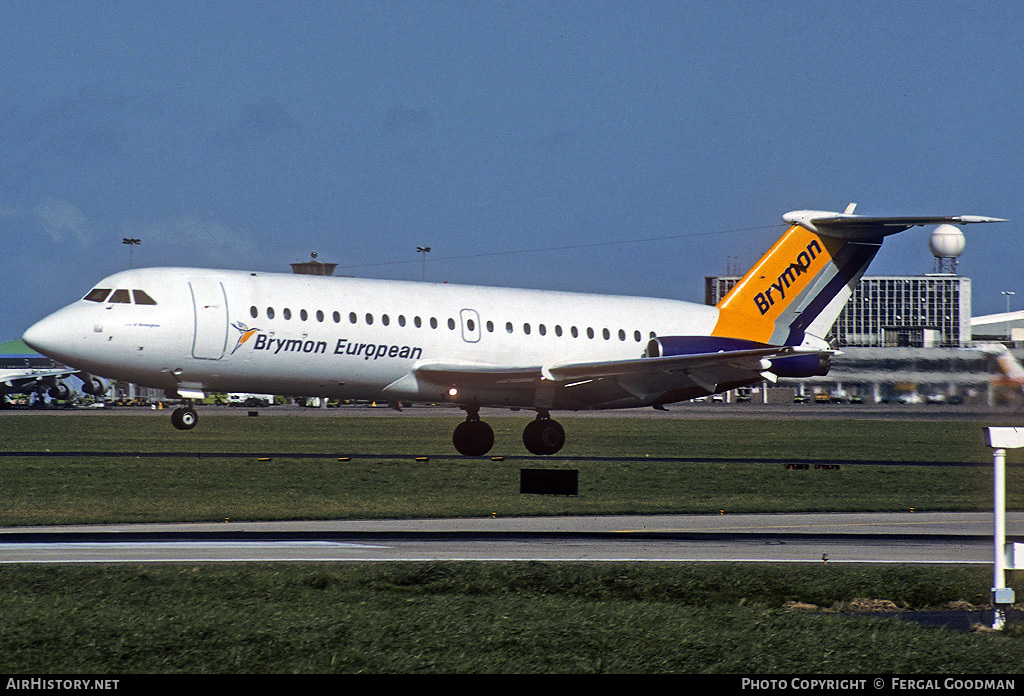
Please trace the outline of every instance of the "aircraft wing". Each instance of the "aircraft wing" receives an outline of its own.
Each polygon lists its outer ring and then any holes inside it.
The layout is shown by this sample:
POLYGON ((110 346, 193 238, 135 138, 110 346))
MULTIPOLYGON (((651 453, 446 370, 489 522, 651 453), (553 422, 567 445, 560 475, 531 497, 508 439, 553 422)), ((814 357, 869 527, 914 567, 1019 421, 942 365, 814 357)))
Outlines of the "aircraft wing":
POLYGON ((36 369, 26 368, 24 369, 6 369, 0 370, 0 389, 5 393, 24 393, 24 391, 34 391, 39 385, 43 384, 48 386, 52 385, 55 381, 75 374, 79 370, 71 369, 36 369))
POLYGON ((415 371, 417 377, 433 383, 450 385, 462 391, 477 389, 552 388, 566 390, 566 399, 580 407, 599 408, 629 400, 648 403, 667 393, 690 389, 694 391, 693 396, 715 393, 721 384, 760 377, 774 382, 776 378, 771 372, 771 359, 802 355, 833 354, 829 351, 801 351, 795 348, 766 346, 762 348, 683 355, 589 362, 569 362, 538 366, 509 367, 472 363, 429 363, 418 366, 415 371))

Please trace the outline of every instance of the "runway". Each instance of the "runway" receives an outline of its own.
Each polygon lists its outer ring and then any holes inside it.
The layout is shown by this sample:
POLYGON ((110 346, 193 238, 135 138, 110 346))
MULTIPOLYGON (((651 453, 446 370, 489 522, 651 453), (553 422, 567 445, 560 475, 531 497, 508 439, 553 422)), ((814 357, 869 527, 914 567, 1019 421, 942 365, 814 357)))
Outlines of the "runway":
MULTIPOLYGON (((573 562, 666 562, 984 564, 994 562, 992 513, 906 513, 615 516, 607 517, 557 517, 403 520, 275 522, 44 527, 0 529, 0 563, 342 562, 507 561, 573 562)), ((1007 541, 1024 541, 1024 513, 1007 513, 1007 541)))

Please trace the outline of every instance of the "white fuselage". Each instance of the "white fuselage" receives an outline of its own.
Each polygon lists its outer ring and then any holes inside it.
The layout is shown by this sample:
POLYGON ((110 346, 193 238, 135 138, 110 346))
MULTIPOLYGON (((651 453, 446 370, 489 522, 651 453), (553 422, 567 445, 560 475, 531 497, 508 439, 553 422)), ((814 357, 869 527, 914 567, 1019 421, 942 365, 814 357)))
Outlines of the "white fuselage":
MULTIPOLYGON (((415 369, 427 365, 520 369, 564 362, 609 361, 639 358, 654 335, 709 336, 718 318, 717 308, 672 300, 427 283, 184 268, 152 268, 121 272, 99 282, 95 288, 114 291, 102 300, 81 299, 30 327, 24 340, 55 359, 89 373, 186 394, 196 392, 257 392, 296 396, 413 401, 451 400, 444 385, 415 378, 415 369), (134 290, 142 290, 142 303, 134 301, 134 290)), ((537 404, 536 388, 511 382, 474 395, 479 405, 504 405, 531 408, 537 404)), ((560 406, 578 408, 640 405, 644 403, 588 403, 584 401, 560 406)))

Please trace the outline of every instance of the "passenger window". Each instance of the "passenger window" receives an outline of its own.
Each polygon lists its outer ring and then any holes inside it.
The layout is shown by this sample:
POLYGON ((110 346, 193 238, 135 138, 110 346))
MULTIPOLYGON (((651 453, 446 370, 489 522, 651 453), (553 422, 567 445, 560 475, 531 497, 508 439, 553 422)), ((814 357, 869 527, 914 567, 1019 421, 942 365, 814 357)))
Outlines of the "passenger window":
POLYGON ((388 326, 390 322, 390 320, 389 315, 385 314, 383 315, 382 316, 382 321, 383 325, 388 326))
POLYGON ((604 329, 603 330, 603 337, 606 341, 610 338, 610 334, 609 330, 606 328, 604 329))
POLYGON ((471 332, 475 331, 475 323, 473 319, 467 319, 466 326, 467 326, 467 330, 471 332))
POLYGON ((338 311, 334 311, 332 315, 332 316, 334 323, 340 323, 341 319, 340 313, 338 311))
POLYGON ((90 291, 83 299, 95 302, 103 302, 110 293, 111 289, 105 289, 97 288, 90 291))
POLYGON ((562 328, 560 325, 556 325, 555 328, 555 335, 559 337, 563 336, 562 335, 562 328))
POLYGON ((593 339, 594 337, 594 332, 593 328, 587 328, 586 334, 587 333, 587 338, 593 339))
POLYGON ((417 315, 414 319, 414 324, 416 328, 421 328, 422 324, 421 318, 417 315))
POLYGON ((447 322, 449 330, 454 330, 455 328, 455 323, 454 319, 450 318, 449 318, 447 322))
POLYGON ((351 312, 349 316, 350 323, 352 324, 356 324, 357 322, 357 316, 355 312, 351 312))
POLYGON ((513 329, 513 325, 511 322, 507 322, 506 325, 506 332, 510 334, 513 333, 514 327, 513 329))
POLYGON ((372 325, 373 323, 373 315, 369 313, 367 313, 365 317, 366 323, 368 325, 372 325))
POLYGON ((157 304, 148 294, 141 290, 136 290, 132 291, 135 304, 146 305, 155 305, 157 304))
POLYGON ((266 311, 268 319, 274 319, 275 313, 274 309, 272 307, 268 307, 266 311))
POLYGON ((251 306, 250 309, 250 315, 253 319, 258 318, 258 310, 256 306, 251 306))
POLYGON ((289 320, 290 320, 291 316, 291 311, 288 307, 283 310, 283 315, 284 319, 289 320))
POLYGON ((323 311, 319 310, 317 310, 316 315, 317 321, 322 323, 324 320, 324 315, 323 311))
POLYGON ((131 301, 129 295, 128 290, 124 289, 116 289, 110 297, 109 302, 118 303, 130 303, 131 301))
POLYGON ((531 327, 529 323, 524 323, 523 329, 525 334, 529 335, 531 332, 531 327))
POLYGON ((618 337, 620 341, 625 341, 626 337, 625 331, 621 329, 618 332, 618 337))
POLYGON ((438 325, 437 319, 432 317, 431 319, 430 317, 430 325, 432 329, 437 329, 438 325))
POLYGON ((300 310, 300 318, 302 321, 306 321, 308 319, 308 315, 307 310, 304 309, 300 310))
POLYGON ((546 335, 546 327, 544 324, 540 324, 538 328, 540 335, 546 335))
POLYGON ((493 332, 494 330, 494 325, 493 321, 488 320, 486 323, 486 327, 488 332, 493 332))
POLYGON ((634 331, 634 339, 636 342, 640 342, 642 337, 640 331, 636 330, 638 331, 634 331))
POLYGON ((577 327, 573 326, 572 326, 570 330, 572 337, 577 338, 579 334, 577 327))
POLYGON ((406 320, 404 316, 405 315, 399 315, 398 320, 398 322, 399 326, 404 327, 406 324, 406 320))

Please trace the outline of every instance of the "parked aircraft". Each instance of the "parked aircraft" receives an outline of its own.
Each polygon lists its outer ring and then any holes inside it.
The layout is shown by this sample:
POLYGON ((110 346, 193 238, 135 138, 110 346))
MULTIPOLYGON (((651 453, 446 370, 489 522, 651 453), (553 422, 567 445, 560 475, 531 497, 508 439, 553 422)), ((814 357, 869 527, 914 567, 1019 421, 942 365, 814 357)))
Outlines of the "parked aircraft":
POLYGON ((84 375, 75 369, 43 368, 27 368, 0 369, 0 396, 20 394, 47 394, 51 399, 65 400, 70 399, 74 393, 72 386, 66 382, 66 378, 75 375, 83 379, 82 391, 99 397, 109 390, 109 382, 90 375, 84 375))
POLYGON ((996 343, 976 344, 975 349, 985 353, 994 359, 1003 376, 994 382, 1000 385, 1015 386, 1024 391, 1024 368, 1004 344, 996 343))
POLYGON ((14 368, 16 369, 0 369, 0 395, 6 396, 16 394, 39 394, 48 393, 51 398, 64 400, 70 398, 72 392, 69 386, 63 379, 74 374, 77 370, 71 369, 14 368))
MULTIPOLYGON (((191 268, 132 269, 107 277, 80 299, 28 328, 22 340, 40 352, 84 372, 163 389, 188 401, 202 398, 207 392, 251 392, 392 402, 449 402, 463 408, 467 418, 454 430, 453 444, 461 454, 480 456, 493 447, 494 432, 478 415, 483 406, 533 409, 538 415, 523 431, 524 445, 534 454, 554 454, 564 445, 565 433, 550 411, 658 406, 776 379, 827 374, 834 352, 825 337, 885 236, 919 225, 997 222, 989 217, 866 217, 853 214, 852 204, 845 212, 797 211, 784 215, 789 229, 715 307, 672 300, 532 290, 191 268)), ((172 413, 172 423, 181 430, 196 426, 198 415, 190 402, 172 413)))

